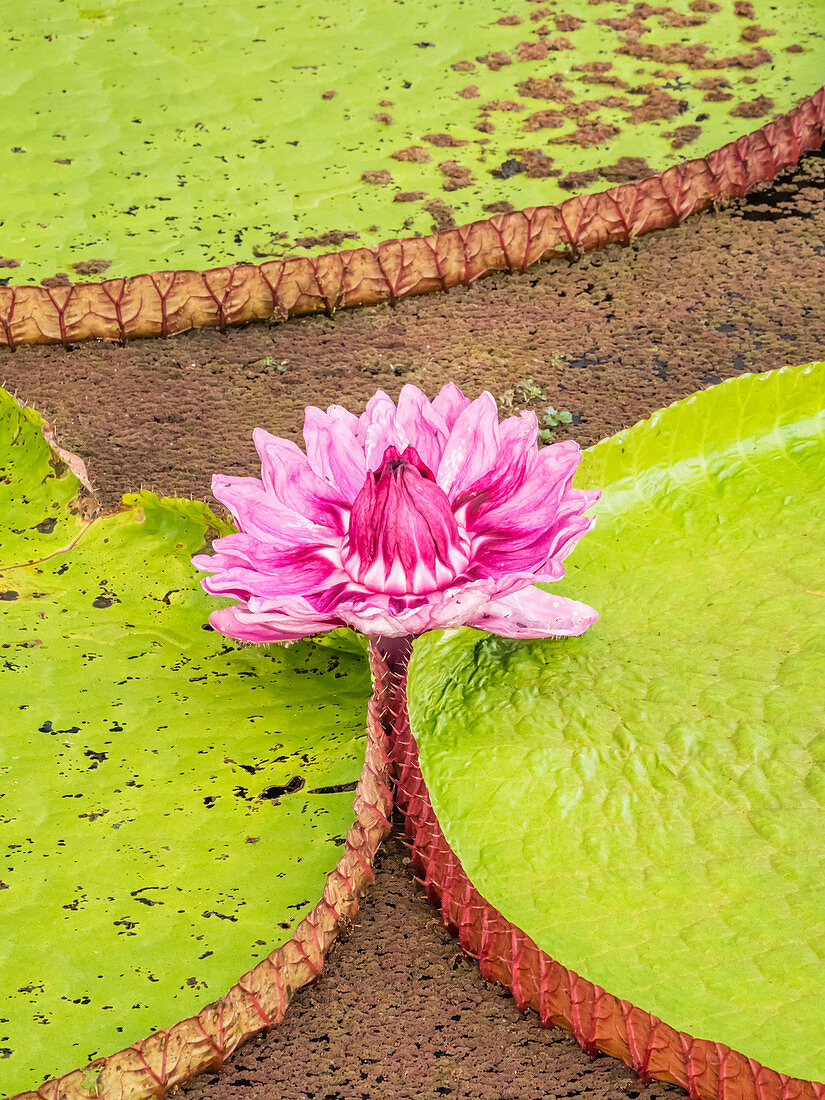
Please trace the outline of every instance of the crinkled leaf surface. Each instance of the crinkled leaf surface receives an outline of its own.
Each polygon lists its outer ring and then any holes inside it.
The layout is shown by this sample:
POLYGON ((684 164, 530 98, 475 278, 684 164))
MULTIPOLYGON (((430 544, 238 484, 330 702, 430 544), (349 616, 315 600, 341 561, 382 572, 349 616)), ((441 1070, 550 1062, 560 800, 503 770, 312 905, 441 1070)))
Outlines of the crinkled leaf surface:
POLYGON ((602 619, 579 639, 518 643, 468 631, 426 636, 416 643, 409 679, 409 707, 424 774, 441 826, 470 878, 487 900, 565 966, 694 1036, 725 1043, 775 1070, 807 1079, 825 1080, 825 884, 825 364, 734 380, 672 407, 588 451, 578 480, 582 487, 603 486, 597 526, 575 550, 559 590, 596 606, 602 619))
POLYGON ((223 526, 204 505, 141 494, 125 498, 122 512, 94 520, 72 549, 60 553, 84 525, 75 514, 80 486, 42 440, 40 418, 0 392, 0 690, 3 724, 0 734, 0 1094, 23 1090, 191 1014, 226 991, 246 971, 282 941, 319 898, 353 818, 352 793, 363 763, 363 729, 370 684, 365 661, 352 654, 306 645, 267 648, 239 647, 203 626, 215 602, 203 594, 189 558, 223 526))
POLYGON ((620 158, 643 158, 658 171, 687 157, 704 155, 786 111, 823 82, 825 0, 755 0, 737 16, 733 0, 695 12, 688 0, 644 7, 627 0, 573 0, 542 6, 523 0, 477 0, 463 5, 436 0, 317 0, 312 5, 285 0, 65 0, 61 3, 5 0, 0 13, 4 108, 0 122, 0 170, 5 181, 2 257, 22 265, 1 273, 16 284, 62 273, 74 278, 123 276, 160 268, 197 268, 378 241, 490 216, 488 204, 505 201, 519 208, 561 201, 573 191, 600 189, 644 171, 644 161, 616 166, 620 158), (655 51, 642 56, 620 51, 639 42, 655 51), (392 155, 412 147, 419 151, 397 160, 392 155), (568 173, 594 173, 568 181, 568 173))

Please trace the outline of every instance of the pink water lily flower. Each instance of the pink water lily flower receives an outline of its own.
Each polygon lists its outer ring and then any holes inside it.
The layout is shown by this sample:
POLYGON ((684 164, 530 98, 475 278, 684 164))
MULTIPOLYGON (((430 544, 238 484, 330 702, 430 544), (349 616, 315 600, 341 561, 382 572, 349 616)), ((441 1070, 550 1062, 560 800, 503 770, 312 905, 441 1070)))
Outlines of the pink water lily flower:
POLYGON ((229 636, 249 642, 288 641, 346 626, 373 638, 400 638, 433 629, 468 625, 508 637, 523 638, 580 634, 598 618, 593 608, 535 587, 563 577, 562 561, 594 522, 583 513, 600 495, 570 486, 581 452, 575 441, 562 442, 539 449, 537 417, 531 411, 499 422, 495 400, 487 391, 472 402, 450 383, 430 402, 416 386, 404 385, 396 406, 388 395, 378 391, 359 418, 339 406, 305 409, 305 453, 293 443, 256 428, 253 438, 262 463, 262 478, 214 476, 213 495, 230 510, 240 530, 214 542, 214 556, 196 556, 194 565, 213 574, 202 581, 206 592, 238 601, 209 615, 211 626, 229 636))

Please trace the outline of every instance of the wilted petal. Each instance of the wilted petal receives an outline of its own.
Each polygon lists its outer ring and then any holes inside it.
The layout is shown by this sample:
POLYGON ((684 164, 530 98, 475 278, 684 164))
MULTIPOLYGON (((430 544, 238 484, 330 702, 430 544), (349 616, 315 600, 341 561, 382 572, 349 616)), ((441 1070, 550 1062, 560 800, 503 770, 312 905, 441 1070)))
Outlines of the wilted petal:
POLYGON ((315 473, 340 491, 347 503, 352 502, 363 484, 367 471, 367 465, 362 447, 347 426, 338 419, 310 405, 305 411, 304 437, 309 465, 315 473))
POLYGON ((511 638, 541 638, 551 636, 575 636, 581 634, 599 618, 597 612, 583 603, 549 593, 533 586, 500 599, 492 600, 477 613, 467 625, 511 638))

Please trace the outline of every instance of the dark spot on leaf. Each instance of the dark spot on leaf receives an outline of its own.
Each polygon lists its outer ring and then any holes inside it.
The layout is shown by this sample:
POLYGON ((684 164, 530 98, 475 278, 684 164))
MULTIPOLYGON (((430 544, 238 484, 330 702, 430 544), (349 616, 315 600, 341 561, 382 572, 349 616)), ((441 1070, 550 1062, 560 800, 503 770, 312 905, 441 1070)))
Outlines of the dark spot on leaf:
POLYGON ((307 793, 314 794, 331 794, 355 791, 357 787, 357 780, 351 782, 312 789, 307 793))
POLYGON ((294 776, 286 785, 273 785, 266 788, 259 796, 260 799, 270 800, 276 803, 283 795, 294 793, 302 789, 305 785, 305 780, 300 776, 294 776))
POLYGON ((207 796, 203 798, 203 803, 207 808, 211 808, 215 803, 217 799, 217 796, 207 796))
POLYGON ((4 592, 0 593, 0 600, 7 601, 13 601, 17 599, 19 595, 17 591, 9 590, 4 592))
POLYGON ((101 595, 93 600, 93 606, 99 608, 109 608, 115 601, 113 598, 101 595))
POLYGON ((53 518, 46 518, 36 525, 34 529, 43 534, 50 534, 53 532, 56 525, 56 518, 52 517, 53 518))
POLYGON ((228 920, 232 922, 237 922, 238 918, 239 917, 220 913, 212 910, 208 910, 203 912, 202 916, 206 918, 214 916, 223 920, 228 920))

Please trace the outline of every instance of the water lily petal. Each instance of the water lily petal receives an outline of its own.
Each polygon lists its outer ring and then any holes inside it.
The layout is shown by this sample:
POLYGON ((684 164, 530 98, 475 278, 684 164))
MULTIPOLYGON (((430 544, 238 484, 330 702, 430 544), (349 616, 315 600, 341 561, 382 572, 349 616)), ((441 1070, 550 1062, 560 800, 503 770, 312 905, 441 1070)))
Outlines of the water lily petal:
POLYGON ((392 399, 383 391, 379 390, 370 398, 363 413, 359 419, 357 437, 364 450, 367 468, 373 472, 380 466, 387 448, 396 445, 394 435, 394 424, 396 409, 392 399))
POLYGON ((443 417, 435 410, 422 391, 414 385, 407 384, 402 387, 394 420, 395 445, 401 452, 408 446, 413 446, 423 462, 433 472, 437 470, 450 431, 443 417))
POLYGON ((316 523, 309 518, 282 504, 271 494, 267 493, 261 481, 251 478, 215 475, 212 480, 212 494, 228 508, 240 528, 256 537, 270 541, 275 546, 313 545, 328 540, 329 529, 316 523))
POLYGON ((367 472, 367 465, 363 449, 346 424, 318 408, 311 406, 305 409, 304 437, 309 465, 316 474, 338 489, 347 503, 351 503, 363 485, 367 472))
POLYGON ((320 477, 312 470, 306 455, 294 442, 274 436, 262 429, 256 428, 253 432, 253 440, 261 460, 262 470, 262 480, 265 490, 284 506, 317 523, 334 528, 339 533, 343 532, 342 511, 348 503, 341 491, 320 477))
POLYGON ((541 638, 551 636, 575 636, 581 634, 599 618, 597 612, 586 604, 550 593, 533 586, 500 599, 492 600, 475 615, 467 624, 493 633, 512 638, 541 638))
POLYGON ((305 600, 294 599, 285 602, 280 612, 254 613, 241 606, 218 609, 210 614, 209 623, 216 630, 238 640, 257 643, 282 642, 293 641, 316 634, 330 631, 342 625, 339 621, 318 615, 305 600))
POLYGON ((467 406, 457 417, 443 451, 436 475, 438 482, 453 503, 467 489, 491 471, 496 464, 500 447, 500 437, 496 403, 491 394, 486 391, 467 406))
POLYGON ((444 421, 448 431, 451 431, 460 414, 472 403, 453 382, 449 382, 444 385, 439 393, 432 401, 432 408, 444 421))

